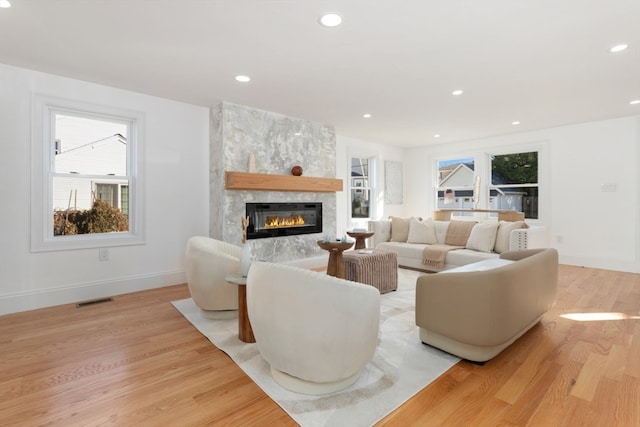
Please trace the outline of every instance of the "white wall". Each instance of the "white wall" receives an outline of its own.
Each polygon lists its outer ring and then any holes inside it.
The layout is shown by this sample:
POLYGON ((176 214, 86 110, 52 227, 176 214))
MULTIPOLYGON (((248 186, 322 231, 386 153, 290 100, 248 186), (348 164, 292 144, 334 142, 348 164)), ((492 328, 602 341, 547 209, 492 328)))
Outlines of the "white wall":
POLYGON ((114 295, 185 282, 183 256, 187 239, 193 235, 208 235, 209 207, 208 184, 208 109, 117 89, 0 64, 0 175, 1 179, 0 196, 4 203, 0 213, 2 228, 0 247, 0 314, 114 295), (31 100, 34 93, 138 111, 145 113, 145 224, 146 244, 109 248, 109 261, 98 262, 98 249, 58 251, 35 253, 30 252, 30 170, 31 100))
MULTIPOLYGON (((350 217, 350 200, 349 187, 350 157, 376 157, 375 181, 377 194, 374 209, 374 217, 378 219, 387 217, 391 215, 398 216, 404 215, 407 198, 406 190, 404 193, 404 203, 397 205, 385 205, 384 201, 385 165, 386 160, 403 162, 404 149, 396 147, 391 147, 343 136, 337 135, 336 148, 336 155, 337 177, 343 179, 344 185, 344 192, 338 193, 337 206, 337 227, 338 237, 344 236, 345 232, 355 227, 367 227, 367 220, 352 221, 350 217)), ((406 188, 406 180, 403 176, 403 184, 406 188)), ((406 170, 403 165, 403 173, 406 177, 406 170)))
POLYGON ((547 227, 549 245, 558 249, 561 263, 640 273, 640 115, 622 118, 572 125, 450 144, 409 149, 405 151, 406 208, 407 214, 429 216, 434 208, 432 179, 434 175, 435 159, 453 154, 467 155, 502 150, 527 151, 531 148, 541 147, 540 170, 540 220, 530 222, 547 227), (617 191, 604 193, 601 189, 602 184, 615 184, 617 191))

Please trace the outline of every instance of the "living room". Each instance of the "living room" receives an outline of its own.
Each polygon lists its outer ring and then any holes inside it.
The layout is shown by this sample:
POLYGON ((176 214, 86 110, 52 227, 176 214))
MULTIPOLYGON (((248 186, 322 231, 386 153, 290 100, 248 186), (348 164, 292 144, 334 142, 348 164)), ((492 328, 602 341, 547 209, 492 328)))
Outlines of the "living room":
MULTIPOLYGON (((612 115, 594 113, 591 119, 520 131, 512 126, 498 133, 457 139, 446 143, 433 143, 432 135, 424 136, 428 143, 417 145, 392 145, 342 133, 338 124, 320 122, 243 103, 243 95, 228 103, 224 93, 212 94, 224 100, 206 105, 177 101, 166 95, 150 94, 141 80, 140 88, 96 82, 103 78, 85 79, 52 67, 48 72, 27 66, 27 61, 0 51, 0 114, 2 121, 0 132, 4 152, 0 159, 6 204, 2 218, 6 226, 0 256, 0 314, 13 313, 176 285, 185 283, 184 254, 187 240, 194 235, 212 235, 212 220, 221 219, 212 213, 223 202, 225 191, 212 191, 212 109, 219 105, 239 108, 289 121, 303 121, 332 132, 331 167, 322 171, 310 158, 313 152, 291 160, 305 168, 304 175, 340 178, 348 189, 350 157, 373 158, 377 169, 375 190, 378 201, 371 217, 406 216, 429 216, 436 207, 436 186, 432 183, 438 159, 475 157, 477 163, 486 162, 491 154, 537 150, 540 162, 540 215, 529 223, 544 227, 548 245, 558 250, 561 264, 636 274, 640 273, 640 116, 637 105, 628 105, 630 100, 639 98, 637 77, 629 82, 630 91, 624 100, 624 114, 612 115), (32 251, 34 228, 32 215, 34 175, 33 148, 34 97, 41 94, 54 99, 70 99, 86 105, 106 105, 142 113, 144 121, 140 200, 144 200, 141 244, 108 246, 108 260, 100 260, 99 247, 56 251, 32 251), (384 204, 386 161, 402 163, 402 203, 384 204)), ((362 223, 350 217, 351 202, 347 190, 333 196, 335 228, 324 232, 339 237, 362 223)), ((245 170, 248 149, 243 145, 234 152, 233 170, 245 170)), ((277 170, 257 157, 257 169, 270 173, 289 174, 290 163, 279 164, 277 170)), ((239 238, 240 216, 224 219, 230 237, 239 238)), ((636 29, 628 54, 637 56, 638 42, 636 29)), ((6 15, 0 15, 0 28, 9 28, 6 15)), ((604 50, 602 61, 619 60, 604 50)), ((607 46, 619 38, 601 41, 607 46)), ((578 101, 597 104, 596 99, 578 101)), ((493 95, 484 98, 490 103, 493 95)))

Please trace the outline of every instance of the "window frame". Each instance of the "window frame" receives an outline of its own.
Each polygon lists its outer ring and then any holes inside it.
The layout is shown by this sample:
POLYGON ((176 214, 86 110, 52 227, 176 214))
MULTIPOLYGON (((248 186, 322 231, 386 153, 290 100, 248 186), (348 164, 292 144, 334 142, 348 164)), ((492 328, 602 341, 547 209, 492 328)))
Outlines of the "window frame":
MULTIPOLYGON (((435 210, 442 209, 459 209, 457 204, 445 206, 444 208, 439 207, 439 190, 446 188, 465 191, 473 189, 473 187, 440 187, 439 162, 467 158, 474 159, 474 169, 475 175, 480 177, 480 186, 479 190, 480 200, 477 209, 491 209, 491 190, 495 187, 492 182, 492 157, 506 155, 533 152, 537 152, 538 169, 537 184, 510 184, 506 187, 536 187, 538 192, 537 209, 537 218, 524 218, 529 223, 538 223, 542 221, 548 205, 548 194, 544 192, 545 184, 548 174, 548 141, 541 141, 518 145, 512 145, 490 149, 480 152, 472 150, 452 153, 443 153, 433 159, 433 179, 435 184, 432 188, 433 193, 432 202, 435 210)), ((469 216, 474 214, 468 212, 454 212, 452 218, 469 216)), ((497 218, 497 213, 487 215, 491 218, 497 218)), ((464 195, 460 196, 456 195, 456 199, 469 196, 464 195)))
POLYGON ((31 176, 31 251, 35 252, 78 249, 145 244, 143 223, 144 213, 143 177, 144 151, 144 113, 118 107, 92 104, 84 102, 35 94, 32 101, 31 176), (128 232, 87 234, 63 236, 53 236, 53 179, 55 175, 55 115, 60 113, 71 114, 77 116, 126 123, 128 129, 127 150, 127 170, 126 177, 129 182, 129 228, 128 232))
POLYGON ((355 222, 371 220, 375 217, 375 198, 376 180, 375 182, 376 161, 377 157, 368 155, 350 154, 348 158, 348 206, 349 218, 351 222, 355 222), (365 191, 369 191, 369 209, 367 217, 353 217, 353 205, 352 192, 357 191, 361 192, 365 191), (367 166, 368 170, 366 181, 363 179, 362 186, 354 185, 354 180, 361 179, 352 177, 352 163, 353 159, 366 159, 368 164, 367 166), (368 185, 363 184, 368 183, 368 185))
MULTIPOLYGON (((522 212, 525 214, 525 219, 531 221, 535 221, 540 219, 540 206, 541 200, 540 196, 541 184, 541 166, 542 148, 533 148, 531 149, 514 149, 502 151, 498 151, 487 153, 488 185, 487 191, 489 195, 493 189, 499 190, 505 188, 535 188, 537 195, 536 217, 526 217, 527 211, 523 206, 522 212), (536 154, 537 167, 536 182, 525 183, 521 184, 493 184, 493 158, 496 156, 505 156, 531 153, 535 152, 536 154)), ((491 197, 488 197, 487 207, 492 210, 491 203, 491 197)), ((493 214, 492 216, 497 216, 497 214, 493 214)))

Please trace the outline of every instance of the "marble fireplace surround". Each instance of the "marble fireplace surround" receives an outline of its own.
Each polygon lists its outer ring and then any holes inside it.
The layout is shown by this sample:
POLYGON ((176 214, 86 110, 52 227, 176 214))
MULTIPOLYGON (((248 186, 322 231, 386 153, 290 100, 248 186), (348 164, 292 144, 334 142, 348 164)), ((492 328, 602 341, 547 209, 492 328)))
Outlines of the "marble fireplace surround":
POLYGON ((303 176, 336 178, 336 139, 333 127, 258 109, 222 102, 210 108, 210 237, 236 244, 241 244, 241 219, 245 214, 245 202, 321 202, 323 206, 323 233, 269 238, 248 241, 255 259, 277 262, 294 262, 315 259, 319 265, 326 257, 326 252, 318 247, 316 241, 322 239, 324 235, 336 236, 336 193, 318 192, 233 190, 225 190, 225 171, 246 171, 250 153, 255 157, 255 172, 268 174, 291 175, 291 168, 299 164, 303 169, 303 176))

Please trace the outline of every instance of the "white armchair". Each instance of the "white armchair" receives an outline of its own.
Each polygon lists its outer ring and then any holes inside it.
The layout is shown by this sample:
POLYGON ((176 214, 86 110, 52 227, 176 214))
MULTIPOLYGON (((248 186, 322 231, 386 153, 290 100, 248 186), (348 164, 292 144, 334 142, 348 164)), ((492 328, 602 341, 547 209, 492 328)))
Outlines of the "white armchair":
POLYGON ((201 310, 202 316, 210 318, 225 318, 237 316, 238 302, 238 291, 236 286, 225 281, 225 277, 239 271, 239 258, 241 249, 235 245, 207 237, 201 236, 195 236, 188 240, 185 259, 187 283, 192 297, 195 303, 201 310))
POLYGON ((247 280, 247 300, 249 316, 258 348, 262 356, 269 364, 273 378, 282 387, 300 393, 317 395, 331 393, 348 387, 357 380, 362 370, 374 356, 378 340, 380 308, 380 295, 378 290, 371 286, 336 278, 325 274, 288 265, 260 262, 253 262, 247 280))

